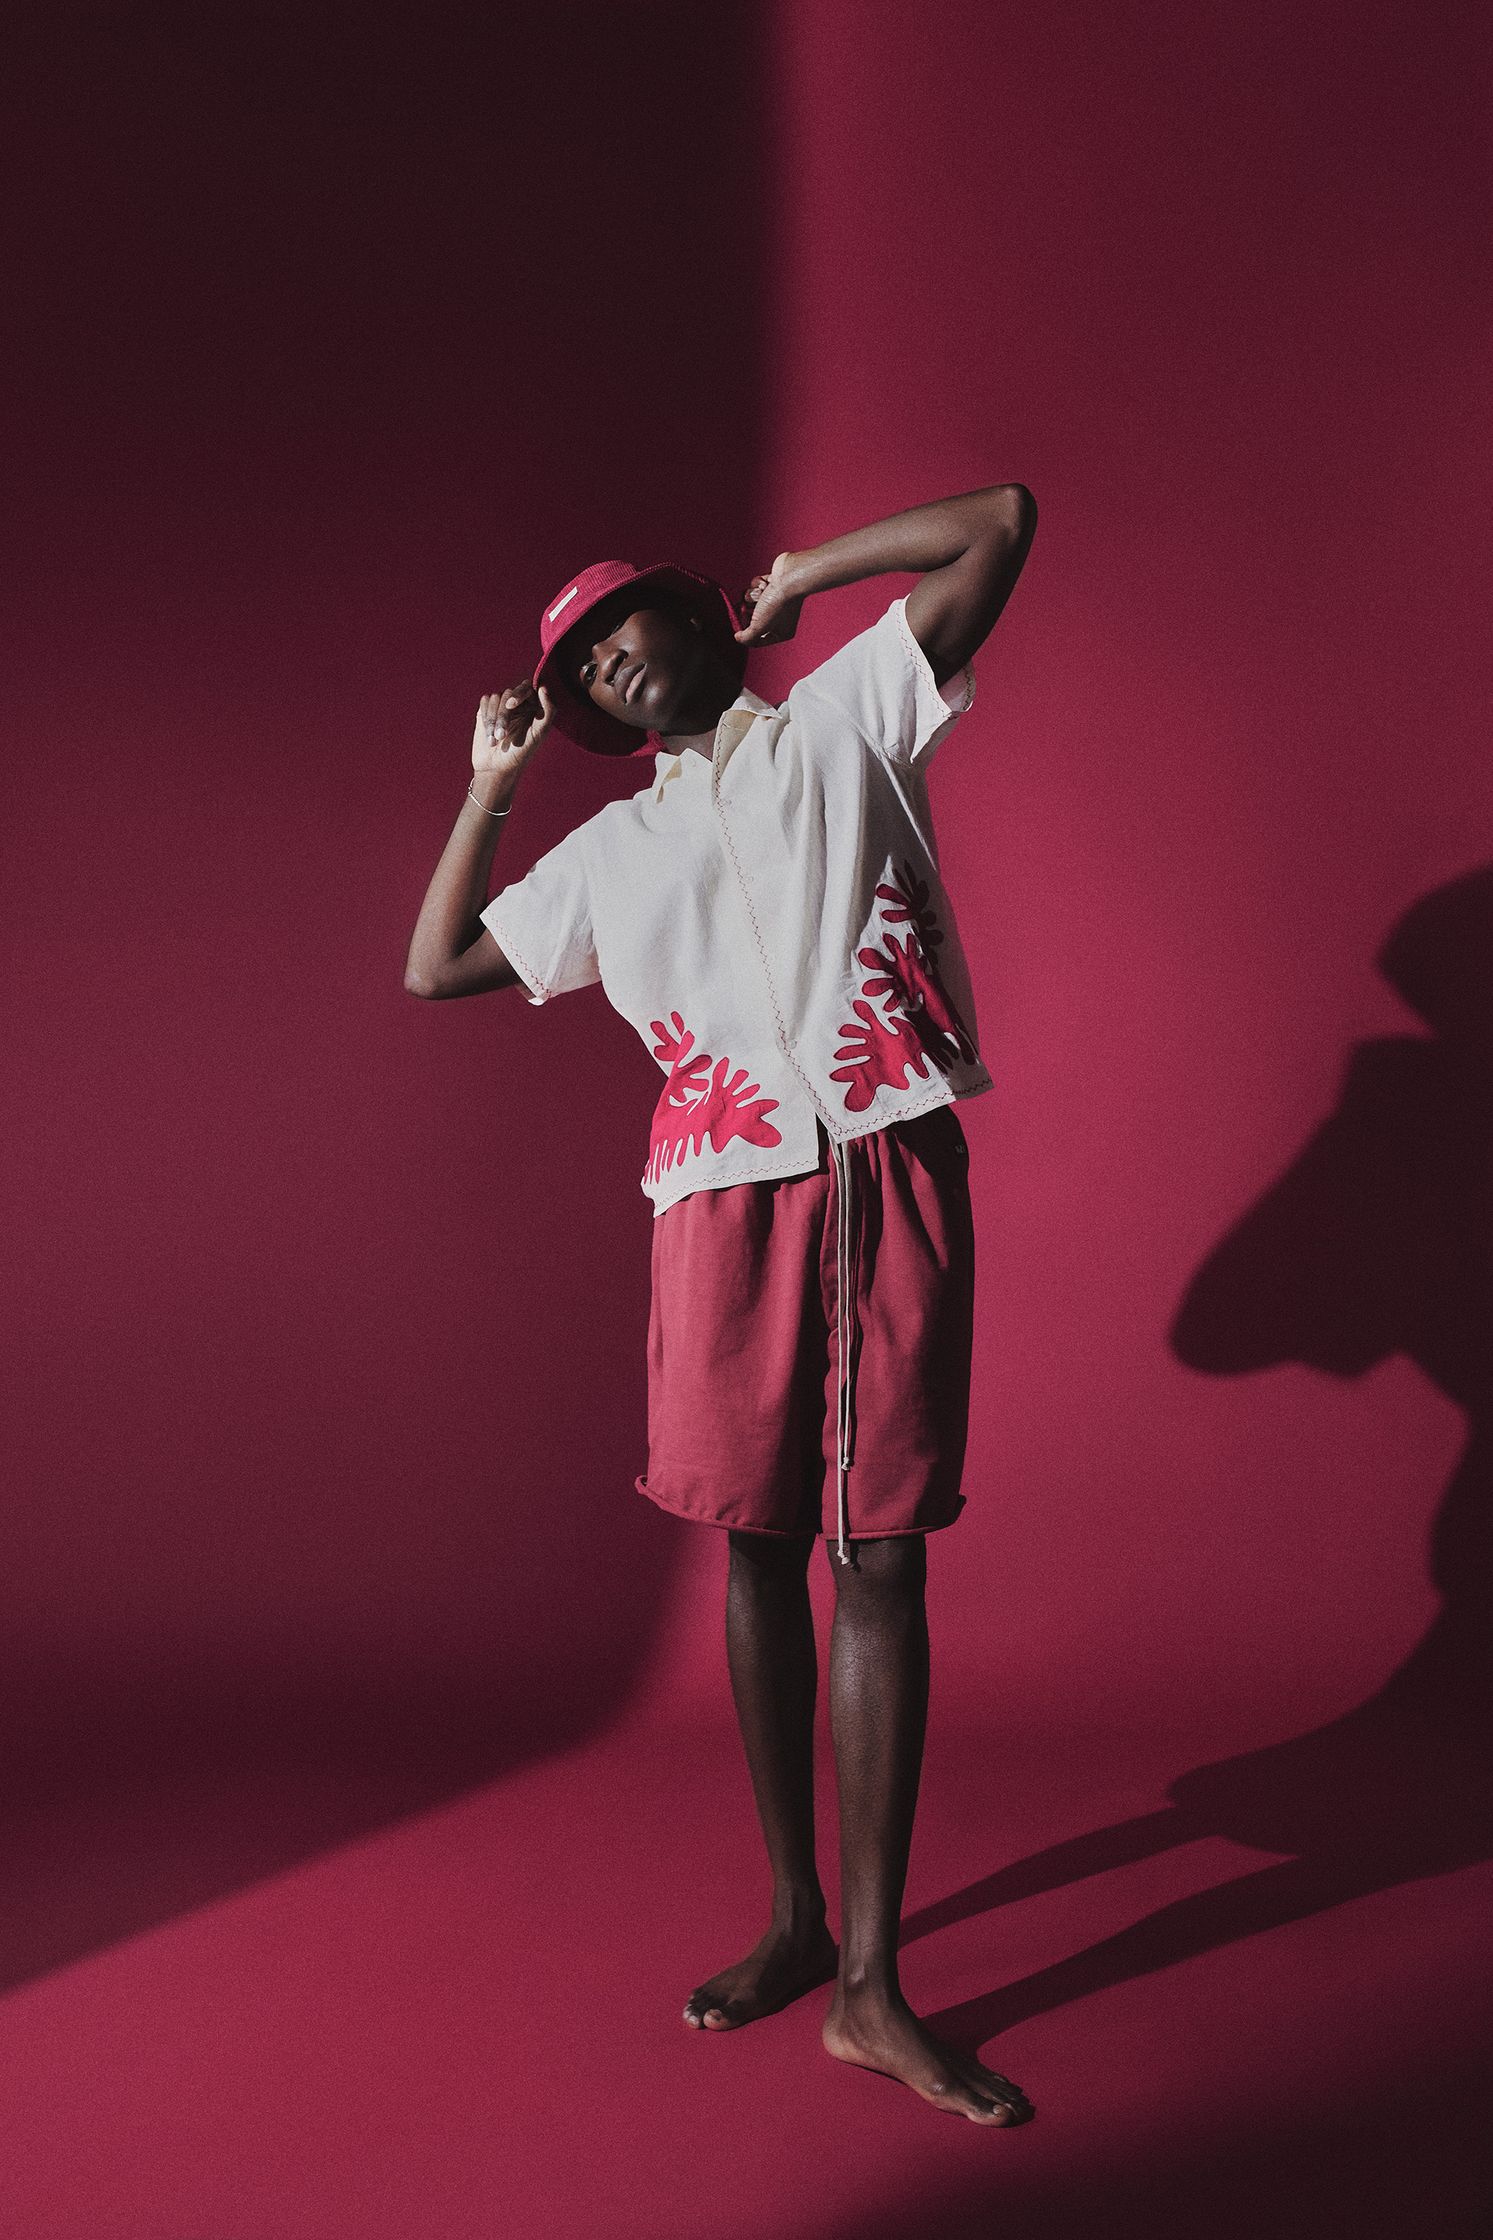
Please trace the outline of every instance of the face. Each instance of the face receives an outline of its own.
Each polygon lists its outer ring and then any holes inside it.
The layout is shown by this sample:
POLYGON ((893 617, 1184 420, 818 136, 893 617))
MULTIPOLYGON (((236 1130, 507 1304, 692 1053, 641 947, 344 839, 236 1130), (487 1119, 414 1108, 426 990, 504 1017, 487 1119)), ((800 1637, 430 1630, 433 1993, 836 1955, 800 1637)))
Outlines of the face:
POLYGON ((637 604, 641 595, 635 587, 625 587, 591 611, 562 651, 562 670, 571 689, 610 715, 643 732, 703 728, 715 720, 710 704, 714 663, 700 620, 682 606, 637 604))

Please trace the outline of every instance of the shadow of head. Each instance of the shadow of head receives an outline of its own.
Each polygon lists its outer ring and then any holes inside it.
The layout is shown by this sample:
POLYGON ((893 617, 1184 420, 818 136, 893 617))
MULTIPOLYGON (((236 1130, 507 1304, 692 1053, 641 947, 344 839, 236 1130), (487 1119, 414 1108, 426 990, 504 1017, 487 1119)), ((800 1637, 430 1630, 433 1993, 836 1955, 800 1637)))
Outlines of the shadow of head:
POLYGON ((1493 1378, 1493 870, 1481 867, 1419 899, 1396 924, 1378 955, 1379 970, 1431 1031, 1371 1039, 1351 1049, 1336 1107, 1275 1182, 1214 1249, 1190 1283, 1171 1329, 1171 1346, 1182 1363, 1209 1375, 1233 1375, 1294 1361, 1336 1376, 1357 1376, 1397 1351, 1406 1353, 1446 1394, 1477 1416, 1493 1378))
POLYGON ((1479 868, 1421 897, 1396 924, 1378 953, 1379 970, 1431 1031, 1372 1039, 1351 1050, 1338 1103, 1283 1173, 1213 1249, 1187 1288, 1170 1335, 1177 1358, 1206 1375, 1231 1375, 1291 1362, 1348 1378, 1402 1353, 1468 1415, 1469 1438, 1430 1529, 1430 1569, 1445 1605, 1426 1636, 1374 1699, 1380 1711, 1414 1705, 1443 1731, 1493 1708, 1493 1320, 1493 866, 1479 868))

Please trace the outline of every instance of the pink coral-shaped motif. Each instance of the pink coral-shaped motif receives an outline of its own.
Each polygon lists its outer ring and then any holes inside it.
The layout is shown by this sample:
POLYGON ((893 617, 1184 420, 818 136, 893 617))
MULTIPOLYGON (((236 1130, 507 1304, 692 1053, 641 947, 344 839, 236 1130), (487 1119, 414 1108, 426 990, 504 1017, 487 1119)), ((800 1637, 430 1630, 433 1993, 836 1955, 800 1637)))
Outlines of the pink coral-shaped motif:
POLYGON ((927 1078, 927 1062, 911 1021, 894 1013, 887 1021, 867 1001, 858 997, 851 1005, 860 1024, 844 1023, 839 1031, 844 1039, 835 1052, 836 1058, 847 1062, 834 1070, 830 1078, 846 1083, 845 1100, 848 1110, 858 1112, 869 1107, 879 1086, 907 1087, 909 1073, 927 1078))
POLYGON ((944 934, 929 906, 930 891, 927 882, 916 877, 910 864, 904 864, 900 872, 894 872, 892 885, 878 885, 876 893, 887 905, 885 915, 888 922, 894 924, 910 923, 915 926, 920 943, 929 954, 944 940, 944 934))
POLYGON ((670 1069, 653 1118, 645 1182, 657 1181, 689 1152, 701 1153, 707 1140, 718 1153, 736 1137, 767 1148, 782 1142, 780 1132, 765 1118, 779 1100, 760 1097, 758 1085, 748 1081, 745 1067, 732 1072, 729 1058, 712 1059, 707 1052, 694 1050, 695 1038, 677 1011, 671 1012, 672 1031, 659 1019, 650 1023, 655 1036, 654 1055, 670 1069))
POLYGON ((926 1079, 929 1061, 946 1074, 957 1060, 975 1061, 976 1049, 939 974, 934 952, 945 937, 929 904, 929 887, 905 862, 891 884, 878 885, 877 896, 885 905, 885 921, 908 927, 903 938, 884 930, 882 947, 860 948, 856 958, 866 971, 860 997, 851 1003, 859 1024, 844 1022, 836 1058, 845 1061, 830 1077, 844 1084, 847 1110, 866 1110, 881 1087, 906 1088, 910 1074, 926 1079), (874 1009, 869 998, 880 998, 890 1006, 886 1016, 874 1009))
POLYGON ((863 982, 863 995, 887 997, 909 1017, 920 1040, 937 1062, 952 1064, 957 1057, 969 1063, 977 1055, 932 960, 911 932, 903 941, 890 932, 884 936, 885 947, 860 949, 857 959, 874 975, 863 982))

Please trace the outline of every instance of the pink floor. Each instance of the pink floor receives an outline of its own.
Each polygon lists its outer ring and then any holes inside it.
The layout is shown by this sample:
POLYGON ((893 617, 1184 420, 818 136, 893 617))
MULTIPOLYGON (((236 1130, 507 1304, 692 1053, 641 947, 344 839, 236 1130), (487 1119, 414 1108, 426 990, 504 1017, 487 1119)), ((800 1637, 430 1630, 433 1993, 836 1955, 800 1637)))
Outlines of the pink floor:
MULTIPOLYGON (((906 1915, 905 1981, 913 2002, 1023 2082, 1039 2108, 1036 2122, 1008 2136, 937 2114, 891 2082, 834 2066, 817 2041, 827 1990, 737 2035, 705 2038, 684 2028, 678 2010, 694 1981, 756 1938, 766 1896, 750 1799, 725 1690, 671 1707, 662 1669, 611 1732, 67 1964, 13 1991, 3 2011, 6 2230, 31 2240, 541 2240, 580 2236, 961 2234, 1456 2235, 1487 2229, 1486 2017, 1493 1964, 1493 1866, 1415 1873, 1448 1852, 1405 1826, 1364 1840, 1388 1887, 1342 1899, 1363 1849, 1354 1833, 1325 1873, 1218 1834, 1155 1851, 1168 1784, 1188 1768, 1283 1740, 1279 1727, 1227 1731, 1183 1701, 1168 1733, 1025 1726, 1016 1705, 935 1702, 906 1915)), ((266 1790, 264 1768, 237 1798, 221 1773, 198 1795, 115 1795, 113 1828, 178 1845, 295 1802, 266 1790)), ((57 1876, 74 1894, 108 1850, 110 1812, 99 1806, 57 1876)), ((1342 1828, 1364 1804, 1337 1756, 1342 1828)), ((826 1837, 834 1827, 830 1760, 821 1752, 826 1837)), ((306 1778, 335 1790, 335 1767, 306 1778)))

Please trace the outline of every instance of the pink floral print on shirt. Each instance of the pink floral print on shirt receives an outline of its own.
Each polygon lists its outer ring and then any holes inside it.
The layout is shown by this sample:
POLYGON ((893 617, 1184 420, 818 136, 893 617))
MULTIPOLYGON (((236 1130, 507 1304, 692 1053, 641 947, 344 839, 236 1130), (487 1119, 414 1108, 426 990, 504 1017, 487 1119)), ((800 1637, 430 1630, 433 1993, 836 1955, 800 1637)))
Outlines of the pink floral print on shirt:
POLYGON ((732 1074, 728 1057, 713 1061, 707 1052, 694 1049, 695 1037, 676 1010, 670 1014, 673 1032, 660 1020, 651 1021, 654 1055, 669 1066, 669 1075, 654 1112, 645 1182, 656 1182, 689 1152, 700 1153, 707 1138, 717 1153, 736 1137, 766 1148, 781 1143, 781 1133, 765 1117, 780 1101, 760 1096, 757 1084, 748 1082, 745 1067, 732 1074))
POLYGON ((842 1023, 836 1057, 844 1062, 829 1077, 845 1084, 845 1107, 855 1113, 868 1108, 880 1087, 906 1088, 910 1077, 929 1078, 929 1064, 946 1074, 959 1059, 970 1063, 976 1056, 974 1045, 938 971, 935 952, 945 937, 929 904, 929 886, 906 861, 890 883, 877 886, 876 895, 885 906, 882 946, 858 949, 857 960, 866 970, 859 997, 851 1002, 856 1021, 842 1023), (870 998, 886 999, 888 1013, 878 1012, 870 998), (902 938, 886 929, 899 923, 908 929, 902 938))

